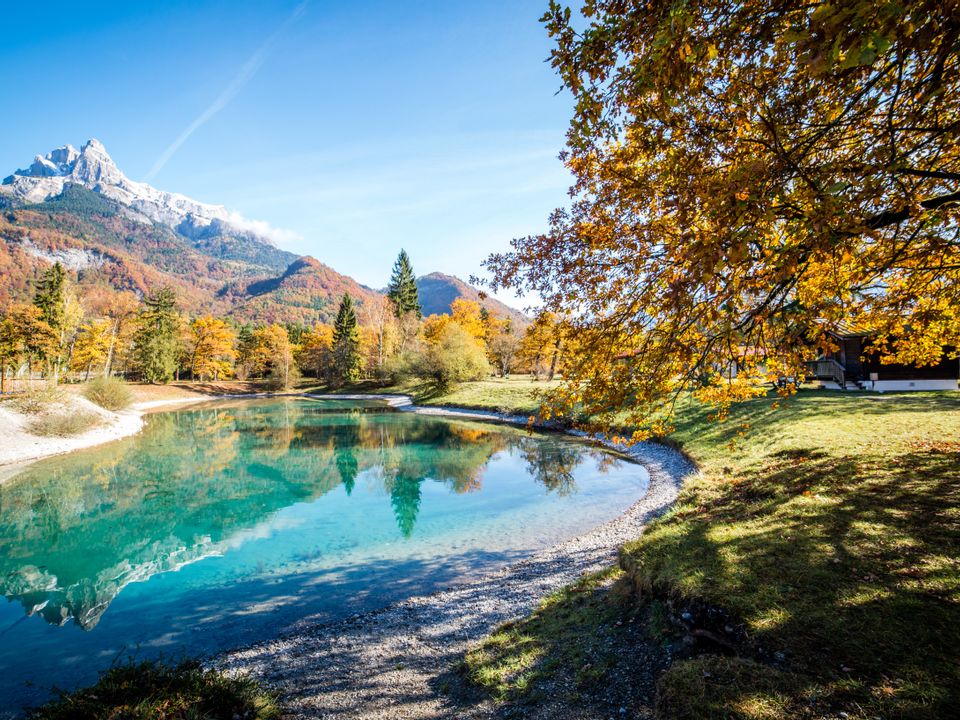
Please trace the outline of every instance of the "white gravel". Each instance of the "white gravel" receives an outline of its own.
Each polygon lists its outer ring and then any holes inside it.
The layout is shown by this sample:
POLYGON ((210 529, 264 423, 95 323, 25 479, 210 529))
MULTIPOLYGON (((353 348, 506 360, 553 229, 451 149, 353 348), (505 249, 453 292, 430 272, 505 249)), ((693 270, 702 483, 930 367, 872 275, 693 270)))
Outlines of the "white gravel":
POLYGON ((83 433, 68 437, 42 437, 31 434, 27 430, 30 418, 6 406, 0 406, 0 466, 18 464, 97 445, 134 434, 142 428, 141 413, 134 411, 110 412, 81 397, 74 396, 68 398, 57 411, 66 413, 75 412, 91 412, 101 416, 100 424, 83 433))
MULTIPOLYGON (((416 597, 347 620, 320 625, 218 657, 215 664, 231 673, 254 675, 281 692, 286 718, 488 718, 494 710, 488 701, 477 702, 468 709, 451 703, 443 691, 444 679, 472 643, 478 641, 503 622, 529 614, 545 596, 587 574, 614 564, 620 546, 640 535, 645 524, 671 506, 683 481, 696 468, 679 452, 655 443, 641 443, 626 449, 617 448, 645 466, 649 473, 648 491, 625 514, 591 531, 489 575, 464 582, 437 593, 416 597)), ((395 399, 398 409, 422 414, 451 416, 525 424, 527 418, 470 410, 415 406, 395 396, 379 396, 395 399)))

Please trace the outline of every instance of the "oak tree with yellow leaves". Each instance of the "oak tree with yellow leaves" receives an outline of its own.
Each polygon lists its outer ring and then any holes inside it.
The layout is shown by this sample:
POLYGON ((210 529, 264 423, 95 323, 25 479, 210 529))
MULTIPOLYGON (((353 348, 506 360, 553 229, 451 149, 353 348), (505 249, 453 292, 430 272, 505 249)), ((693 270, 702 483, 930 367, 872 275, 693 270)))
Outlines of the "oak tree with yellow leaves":
POLYGON ((190 344, 190 364, 191 374, 194 378, 202 380, 206 378, 215 380, 231 377, 233 361, 236 357, 237 334, 226 322, 221 319, 206 315, 193 320, 190 326, 191 333, 190 344))
POLYGON ((553 0, 543 20, 555 43, 551 61, 576 102, 563 158, 575 178, 569 207, 554 212, 548 233, 514 241, 512 251, 489 258, 495 286, 538 292, 549 310, 569 318, 581 348, 565 370, 567 383, 552 399, 553 412, 586 411, 608 427, 619 409, 627 406, 643 432, 662 430, 673 398, 691 386, 718 405, 759 392, 760 383, 801 372, 801 363, 829 345, 828 332, 845 320, 873 328, 886 359, 931 364, 960 346, 960 137, 960 4, 954 1, 764 2, 586 0, 581 20, 553 0), (735 381, 722 379, 732 360, 741 368, 735 381))

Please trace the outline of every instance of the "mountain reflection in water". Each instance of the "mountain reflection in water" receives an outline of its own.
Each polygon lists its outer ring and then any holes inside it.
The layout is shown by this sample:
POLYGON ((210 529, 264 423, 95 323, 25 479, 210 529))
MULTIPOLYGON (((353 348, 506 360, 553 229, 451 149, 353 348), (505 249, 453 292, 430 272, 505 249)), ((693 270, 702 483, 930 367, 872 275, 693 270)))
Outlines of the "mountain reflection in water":
POLYGON ((529 475, 551 493, 565 496, 576 491, 574 469, 588 457, 602 465, 619 462, 608 455, 571 442, 546 442, 542 438, 487 425, 450 421, 368 408, 348 410, 319 402, 286 400, 267 403, 219 404, 151 416, 141 436, 86 452, 33 465, 0 487, 0 593, 54 625, 74 621, 85 629, 94 628, 114 598, 126 585, 231 550, 282 508, 313 501, 341 486, 349 496, 362 478, 368 490, 383 495, 393 510, 398 541, 414 536, 425 482, 442 483, 454 495, 481 491, 484 469, 495 454, 508 450, 521 456, 529 475))

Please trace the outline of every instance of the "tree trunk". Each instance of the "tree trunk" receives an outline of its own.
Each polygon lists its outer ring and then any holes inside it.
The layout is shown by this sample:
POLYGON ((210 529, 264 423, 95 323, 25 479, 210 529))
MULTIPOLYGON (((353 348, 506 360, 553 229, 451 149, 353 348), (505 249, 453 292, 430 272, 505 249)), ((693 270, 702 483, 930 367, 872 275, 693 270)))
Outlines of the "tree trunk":
POLYGON ((104 367, 104 377, 107 377, 111 374, 114 350, 116 340, 119 330, 119 319, 115 319, 110 338, 110 342, 108 348, 107 356, 104 367))
POLYGON ((553 381, 555 374, 561 347, 561 341, 557 340, 554 346, 548 377, 548 381, 553 381))
POLYGON ((76 340, 75 336, 71 341, 71 342, 68 348, 67 356, 64 365, 68 371, 74 348, 76 340))

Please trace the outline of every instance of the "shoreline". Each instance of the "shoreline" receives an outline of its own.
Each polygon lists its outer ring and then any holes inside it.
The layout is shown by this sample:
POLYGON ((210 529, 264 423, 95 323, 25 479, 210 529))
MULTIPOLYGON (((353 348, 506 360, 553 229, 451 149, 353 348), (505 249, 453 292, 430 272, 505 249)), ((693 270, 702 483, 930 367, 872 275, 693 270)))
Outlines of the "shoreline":
MULTIPOLYGON (((230 673, 255 676, 282 694, 285 717, 418 718, 453 717, 490 718, 494 707, 489 700, 450 713, 449 701, 439 689, 469 646, 506 621, 530 614, 547 595, 587 575, 615 564, 621 545, 641 534, 645 525, 671 507, 684 480, 697 470, 692 461, 677 450, 652 441, 627 447, 564 429, 563 433, 586 440, 623 455, 643 466, 650 477, 646 492, 621 515, 587 532, 484 575, 466 577, 437 592, 414 596, 346 619, 315 625, 297 623, 292 631, 212 657, 211 664, 230 673)), ((71 452, 133 435, 142 430, 144 414, 183 404, 221 400, 281 397, 345 400, 381 400, 402 412, 528 426, 528 416, 454 407, 415 405, 409 395, 383 394, 248 393, 213 395, 145 401, 114 415, 116 419, 106 428, 96 428, 75 438, 52 438, 46 453, 25 459, 3 462, 0 455, 0 483, 18 473, 21 468, 45 457, 71 452), (74 440, 67 448, 61 441, 74 440)), ((559 429, 534 425, 537 430, 555 431, 559 429)))
MULTIPOLYGON (((169 406, 212 401, 277 397, 302 397, 314 399, 381 400, 398 410, 420 414, 457 416, 470 419, 515 423, 527 423, 524 416, 507 416, 492 412, 455 408, 415 406, 409 395, 376 393, 334 394, 261 392, 237 394, 207 394, 185 397, 152 400, 135 403, 125 410, 113 412, 94 406, 96 411, 106 422, 83 433, 67 437, 46 437, 23 434, 21 441, 30 444, 0 450, 0 483, 8 476, 10 471, 43 459, 93 447, 135 435, 143 428, 143 415, 163 411, 169 406)), ((20 430, 22 416, 0 407, 0 431, 8 425, 12 432, 20 430)))
MULTIPOLYGON (((231 674, 252 676, 280 693, 285 718, 347 717, 362 720, 392 717, 426 720, 436 718, 493 718, 495 707, 488 698, 465 707, 453 707, 443 688, 467 649, 502 623, 529 615, 547 596, 585 576, 615 564, 622 544, 639 536, 646 524, 671 507, 685 479, 697 471, 695 464, 678 450, 650 441, 627 447, 591 438, 605 448, 622 453, 648 470, 649 483, 645 494, 619 516, 587 532, 479 577, 466 579, 437 592, 416 596, 342 620, 303 627, 218 656, 209 664, 231 674)), ((398 408, 406 412, 517 424, 526 423, 528 418, 460 408, 423 407, 410 404, 398 408)), ((567 432, 576 437, 583 433, 567 432)))
MULTIPOLYGON (((7 429, 21 444, 17 447, 0 448, 0 482, 8 478, 11 472, 43 459, 90 448, 135 435, 143 428, 143 416, 167 405, 199 402, 220 399, 216 396, 198 396, 196 397, 167 399, 136 403, 121 411, 108 411, 84 400, 106 422, 77 435, 64 437, 53 436, 49 437, 37 436, 25 433, 21 429, 25 416, 0 407, 0 430, 7 429)), ((73 398, 73 402, 78 402, 78 398, 73 398)))

